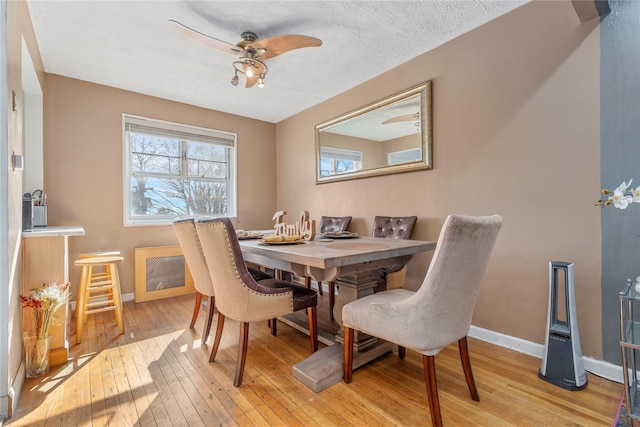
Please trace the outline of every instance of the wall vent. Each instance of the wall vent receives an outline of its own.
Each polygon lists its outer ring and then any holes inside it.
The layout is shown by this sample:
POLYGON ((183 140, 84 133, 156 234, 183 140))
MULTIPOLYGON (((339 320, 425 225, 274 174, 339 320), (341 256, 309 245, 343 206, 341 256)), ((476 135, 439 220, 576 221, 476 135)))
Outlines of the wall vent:
POLYGON ((146 247, 134 249, 135 287, 135 301, 140 302, 182 295, 195 292, 193 281, 179 245, 173 246, 146 247))

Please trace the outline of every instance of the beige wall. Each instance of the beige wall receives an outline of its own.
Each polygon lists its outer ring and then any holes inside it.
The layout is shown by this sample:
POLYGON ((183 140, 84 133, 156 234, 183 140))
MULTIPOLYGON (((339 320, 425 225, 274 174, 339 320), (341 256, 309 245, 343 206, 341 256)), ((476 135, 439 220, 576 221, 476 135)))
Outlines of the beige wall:
MULTIPOLYGON (((123 168, 122 113, 126 113, 238 133, 238 209, 239 226, 247 229, 272 227, 271 218, 276 209, 275 176, 275 125, 268 123, 146 96, 86 82, 49 74, 46 78, 44 96, 44 139, 45 183, 49 207, 49 225, 79 225, 85 228, 86 236, 70 238, 70 257, 72 261, 82 252, 101 250, 120 250, 126 259, 120 270, 123 293, 132 293, 134 288, 133 248, 140 247, 178 244, 171 226, 137 227, 123 227, 123 168)), ((71 266, 72 293, 76 293, 80 269, 71 266)))
MULTIPOLYGON (((583 354, 601 359, 600 232, 600 211, 593 206, 599 195, 599 35, 596 21, 580 25, 571 2, 535 1, 358 87, 277 124, 278 188, 278 208, 296 212, 306 208, 316 220, 322 215, 353 215, 352 231, 369 235, 374 215, 418 215, 416 239, 435 240, 446 215, 453 213, 480 215, 499 213, 506 219, 483 283, 473 320, 473 325, 543 344, 546 325, 548 290, 548 261, 557 260, 574 262, 579 325, 583 354), (420 83, 433 79, 434 170, 316 185, 314 175, 314 125, 420 83)), ((412 260, 408 278, 410 287, 418 287, 426 271, 428 255, 412 260)))

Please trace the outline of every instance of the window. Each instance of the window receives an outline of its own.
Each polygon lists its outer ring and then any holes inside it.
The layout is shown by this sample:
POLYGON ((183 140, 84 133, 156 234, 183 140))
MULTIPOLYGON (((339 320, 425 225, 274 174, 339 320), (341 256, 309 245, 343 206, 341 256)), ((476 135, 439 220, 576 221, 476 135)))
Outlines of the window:
POLYGON ((123 114, 125 175, 124 184, 124 225, 169 224, 176 216, 184 215, 236 216, 236 134, 139 117, 123 114))
POLYGON ((410 162, 418 161, 422 160, 422 152, 421 148, 416 148, 388 153, 387 157, 388 159, 388 164, 391 165, 410 162))
POLYGON ((358 170, 362 168, 362 152, 358 151, 328 147, 322 146, 320 152, 321 159, 320 166, 320 176, 326 176, 358 170))

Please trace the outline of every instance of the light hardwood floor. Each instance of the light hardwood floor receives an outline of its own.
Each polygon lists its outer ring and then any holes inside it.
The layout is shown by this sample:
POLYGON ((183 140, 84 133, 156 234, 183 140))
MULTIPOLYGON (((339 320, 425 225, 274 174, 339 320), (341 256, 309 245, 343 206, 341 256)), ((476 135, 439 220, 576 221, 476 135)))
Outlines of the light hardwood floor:
MULTIPOLYGON (((252 324, 243 386, 236 388, 232 386, 239 327, 228 319, 216 362, 208 363, 212 336, 206 346, 199 345, 206 312, 204 306, 194 330, 188 328, 195 296, 191 296, 141 303, 125 302, 125 335, 118 338, 112 312, 91 316, 81 344, 72 347, 70 361, 64 366, 55 368, 45 377, 27 380, 16 413, 4 425, 17 426, 156 426, 401 426, 430 425, 421 356, 408 350, 405 360, 399 360, 396 353, 387 355, 354 372, 352 384, 339 383, 317 394, 292 377, 291 366, 309 355, 308 337, 283 324, 278 327, 278 336, 272 337, 266 324, 252 324)), ((614 419, 623 386, 589 374, 589 385, 584 391, 570 392, 541 380, 537 376, 541 360, 470 338, 471 361, 480 396, 480 403, 470 400, 456 346, 449 346, 436 357, 436 368, 444 426, 610 426, 614 419)), ((327 317, 326 293, 319 305, 319 321, 327 317)))

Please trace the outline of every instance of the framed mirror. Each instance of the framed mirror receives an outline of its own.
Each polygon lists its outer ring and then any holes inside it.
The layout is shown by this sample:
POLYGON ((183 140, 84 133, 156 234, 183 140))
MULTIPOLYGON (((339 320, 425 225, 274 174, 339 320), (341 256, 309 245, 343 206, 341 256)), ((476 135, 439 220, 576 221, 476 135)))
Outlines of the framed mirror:
POLYGON ((366 106, 319 124, 315 127, 316 145, 316 184, 426 169, 432 169, 432 129, 431 80, 366 106))

